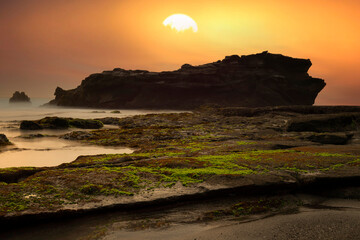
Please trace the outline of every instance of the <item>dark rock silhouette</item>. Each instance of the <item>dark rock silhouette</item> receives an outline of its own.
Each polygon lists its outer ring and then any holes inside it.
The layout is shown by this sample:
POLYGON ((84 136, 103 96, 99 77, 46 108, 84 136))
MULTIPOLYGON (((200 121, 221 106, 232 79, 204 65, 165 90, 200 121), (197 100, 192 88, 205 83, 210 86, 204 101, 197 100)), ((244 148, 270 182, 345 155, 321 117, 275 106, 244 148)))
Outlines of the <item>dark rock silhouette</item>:
POLYGON ((346 144, 351 140, 354 134, 341 132, 339 133, 326 133, 316 134, 310 135, 307 139, 313 142, 315 142, 323 144, 345 145, 346 144))
POLYGON ((20 129, 25 130, 39 130, 44 128, 39 124, 33 121, 22 121, 20 125, 20 129))
POLYGON ((302 132, 316 132, 320 133, 325 132, 332 132, 353 131, 357 131, 360 127, 360 115, 359 111, 354 113, 346 113, 330 114, 326 114, 318 116, 300 116, 295 119, 290 120, 287 124, 287 131, 302 132))
POLYGON ((44 118, 39 120, 31 121, 22 121, 20 125, 20 129, 25 130, 30 130, 51 129, 67 129, 72 127, 86 129, 99 129, 103 127, 103 123, 99 120, 70 118, 50 117, 46 117, 44 118))
POLYGON ((7 135, 1 134, 0 135, 0 146, 10 145, 11 143, 6 136, 7 135))
POLYGON ((226 57, 222 61, 196 66, 185 64, 178 70, 163 72, 151 72, 139 70, 124 70, 120 68, 91 75, 82 81, 81 85, 74 89, 66 91, 58 87, 55 92, 55 99, 49 103, 61 106, 75 106, 109 108, 141 108, 164 109, 193 109, 203 105, 215 104, 219 106, 238 107, 284 106, 295 105, 312 105, 318 94, 326 85, 324 80, 310 77, 307 72, 312 64, 310 60, 292 58, 277 54, 264 53, 240 57, 236 55, 226 57))
POLYGON ((23 102, 30 102, 30 98, 24 93, 26 92, 22 92, 16 91, 13 95, 9 100, 10 103, 23 102))

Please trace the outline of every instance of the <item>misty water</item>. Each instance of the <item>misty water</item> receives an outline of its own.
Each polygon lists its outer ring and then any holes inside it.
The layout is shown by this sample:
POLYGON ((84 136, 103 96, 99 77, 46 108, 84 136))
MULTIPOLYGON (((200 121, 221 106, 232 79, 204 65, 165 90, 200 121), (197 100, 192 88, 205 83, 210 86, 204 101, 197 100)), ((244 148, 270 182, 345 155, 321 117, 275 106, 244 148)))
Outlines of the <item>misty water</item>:
MULTIPOLYGON (((48 116, 52 117, 56 116, 61 117, 81 118, 88 119, 108 117, 117 117, 121 118, 135 115, 164 112, 170 111, 121 110, 121 114, 115 113, 111 113, 111 110, 71 108, 49 107, 39 107, 50 100, 46 99, 32 99, 32 104, 9 104, 8 99, 0 99, 0 132, 6 135, 13 145, 4 147, 0 147, 0 168, 31 166, 37 167, 50 166, 56 166, 60 164, 74 161, 79 155, 113 154, 130 153, 134 150, 123 147, 107 147, 84 144, 74 141, 60 139, 58 136, 79 129, 57 130, 41 130, 31 131, 18 129, 22 120, 37 120, 48 116), (32 134, 36 134, 39 133, 46 136, 46 137, 28 139, 23 137, 32 134)), ((104 128, 117 128, 117 126, 105 125, 104 128)))

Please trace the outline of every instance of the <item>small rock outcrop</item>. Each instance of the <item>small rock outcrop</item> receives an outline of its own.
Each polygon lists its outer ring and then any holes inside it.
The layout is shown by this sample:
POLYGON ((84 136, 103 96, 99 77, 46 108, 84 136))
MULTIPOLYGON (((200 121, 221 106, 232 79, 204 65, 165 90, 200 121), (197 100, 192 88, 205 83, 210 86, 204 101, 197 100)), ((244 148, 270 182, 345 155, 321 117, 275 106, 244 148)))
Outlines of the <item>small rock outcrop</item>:
POLYGON ((48 103, 60 106, 71 106, 126 109, 193 109, 203 105, 214 105, 229 107, 252 107, 275 106, 304 105, 312 105, 318 94, 326 85, 324 80, 309 76, 308 71, 312 64, 310 60, 287 57, 282 55, 265 52, 259 54, 244 56, 233 55, 212 63, 196 66, 185 64, 177 71, 153 72, 138 70, 125 70, 117 67, 112 71, 105 71, 101 73, 93 74, 86 78, 76 89, 64 90, 58 87, 55 92, 55 99, 48 103))
POLYGON ((42 119, 33 121, 22 121, 20 125, 20 129, 25 130, 31 130, 52 129, 67 129, 73 127, 73 128, 90 129, 99 129, 103 127, 103 123, 102 122, 98 120, 88 119, 82 119, 51 117, 47 117, 42 119))
POLYGON ((357 131, 360 129, 360 113, 356 112, 357 113, 348 113, 328 114, 324 114, 319 116, 315 115, 311 116, 301 116, 294 119, 290 120, 287 125, 287 131, 300 132, 319 132, 317 133, 331 132, 357 131))
POLYGON ((6 136, 7 135, 1 134, 0 135, 0 146, 10 145, 11 143, 6 136))
POLYGON ((22 121, 20 125, 20 129, 25 130, 40 130, 44 128, 39 124, 34 121, 22 121))
POLYGON ((20 102, 26 103, 30 103, 30 98, 24 93, 26 92, 22 92, 16 91, 13 95, 9 100, 10 103, 22 103, 20 102))
POLYGON ((315 142, 323 144, 346 145, 352 138, 354 134, 344 133, 340 132, 342 133, 326 133, 316 134, 310 135, 307 139, 313 142, 315 142))

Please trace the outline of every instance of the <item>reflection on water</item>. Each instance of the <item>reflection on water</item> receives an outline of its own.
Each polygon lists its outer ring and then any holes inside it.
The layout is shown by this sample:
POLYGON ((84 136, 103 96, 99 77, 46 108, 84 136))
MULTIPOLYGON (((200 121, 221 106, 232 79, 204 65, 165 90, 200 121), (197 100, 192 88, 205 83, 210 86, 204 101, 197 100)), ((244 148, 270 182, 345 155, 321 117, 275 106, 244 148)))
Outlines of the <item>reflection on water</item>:
POLYGON ((180 112, 181 111, 159 110, 121 110, 120 108, 120 113, 113 113, 112 110, 95 109, 87 108, 68 108, 52 106, 53 107, 38 107, 49 101, 48 99, 32 99, 32 104, 9 104, 7 99, 0 98, 0 121, 12 121, 31 120, 35 120, 43 118, 49 116, 65 117, 78 118, 83 118, 87 119, 92 118, 117 117, 121 118, 130 116, 154 113, 180 112))
POLYGON ((4 152, 0 153, 0 168, 11 167, 32 166, 36 167, 51 166, 55 166, 73 161, 79 156, 83 155, 112 154, 130 153, 133 151, 128 148, 113 148, 80 144, 72 141, 63 140, 61 139, 44 137, 46 138, 27 140, 23 139, 17 140, 14 146, 7 147, 4 152))
MULTIPOLYGON (((31 166, 39 167, 44 166, 56 166, 62 163, 74 161, 78 156, 83 155, 112 154, 131 153, 131 149, 119 147, 115 148, 86 145, 71 141, 59 139, 58 136, 74 130, 53 130, 23 131, 19 130, 20 121, 25 120, 35 120, 50 116, 52 116, 91 119, 95 118, 114 117, 121 118, 130 116, 154 113, 161 113, 178 112, 180 111, 154 110, 120 110, 120 113, 115 113, 110 110, 96 109, 67 108, 55 107, 38 107, 50 100, 46 99, 31 99, 32 104, 9 104, 8 99, 0 99, 0 133, 4 133, 14 145, 6 147, 0 148, 0 168, 10 167, 31 166), (47 137, 31 139, 26 139, 19 137, 31 134, 37 134, 37 132, 47 137)), ((111 126, 105 126, 105 128, 111 128, 111 126)))
MULTIPOLYGON (((0 168, 13 167, 34 166, 32 167, 55 166, 73 161, 79 156, 84 155, 113 154, 131 153, 133 151, 129 148, 113 147, 107 147, 83 144, 73 141, 61 139, 58 137, 75 129, 65 130, 44 130, 28 131, 19 129, 19 123, 0 122, 0 132, 5 134, 14 145, 4 147, 0 149, 0 168), (35 135, 40 134, 46 137, 28 138, 29 134, 35 135)), ((109 126, 105 125, 105 128, 113 128, 117 126, 109 126)))

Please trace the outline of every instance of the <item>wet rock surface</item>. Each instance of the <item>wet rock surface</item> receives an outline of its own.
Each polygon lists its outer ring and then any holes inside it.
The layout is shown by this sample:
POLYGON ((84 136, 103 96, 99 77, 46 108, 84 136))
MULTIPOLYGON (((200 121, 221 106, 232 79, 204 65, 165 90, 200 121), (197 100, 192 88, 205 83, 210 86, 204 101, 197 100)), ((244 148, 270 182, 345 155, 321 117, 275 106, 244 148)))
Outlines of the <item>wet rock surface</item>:
POLYGON ((41 125, 34 121, 22 121, 20 125, 20 129, 25 130, 39 130, 44 128, 41 125))
POLYGON ((33 121, 22 121, 20 125, 20 129, 25 130, 30 130, 51 129, 67 129, 71 127, 77 128, 88 129, 98 129, 103 127, 103 123, 99 120, 85 119, 62 118, 56 117, 47 117, 42 119, 33 121))
POLYGON ((347 133, 324 133, 320 134, 315 134, 308 137, 309 140, 313 142, 316 142, 324 144, 329 144, 344 145, 346 144, 352 139, 353 135, 354 134, 349 133, 345 134, 347 133))
POLYGON ((240 57, 236 55, 227 57, 223 60, 198 66, 184 65, 178 70, 170 72, 151 72, 140 70, 127 70, 116 68, 112 71, 107 71, 90 75, 76 89, 64 90, 58 87, 55 92, 55 99, 49 103, 60 106, 79 106, 90 107, 142 109, 193 109, 203 105, 236 106, 252 107, 290 105, 312 105, 317 95, 325 86, 325 82, 321 79, 310 77, 307 72, 311 66, 310 60, 287 57, 282 55, 264 52, 259 54, 240 57))
MULTIPOLYGON (((196 201, 200 197, 221 197, 225 194, 233 194, 250 195, 254 193, 294 192, 305 189, 353 185, 359 184, 360 174, 360 165, 359 124, 355 121, 350 133, 347 125, 336 124, 336 133, 329 128, 300 131, 288 131, 289 123, 297 121, 306 114, 311 119, 333 119, 334 111, 330 106, 326 109, 294 107, 268 109, 208 108, 192 113, 153 114, 116 119, 120 128, 89 131, 76 131, 62 136, 67 139, 105 146, 127 146, 135 149, 135 153, 88 156, 79 156, 75 161, 51 168, 41 169, 35 173, 19 179, 16 183, 4 184, 12 181, 10 176, 17 176, 16 172, 21 173, 22 169, 17 168, 4 170, 0 174, 4 183, 0 189, 0 220, 7 221, 25 216, 44 217, 81 213, 110 208, 126 209, 138 206, 147 206, 192 200, 196 201), (343 145, 333 144, 339 139, 347 138, 343 145), (320 136, 324 137, 317 142, 310 136, 320 136)), ((336 117, 358 116, 357 108, 337 108, 336 117)), ((265 202, 269 205, 277 207, 277 202, 265 202)))
POLYGON ((118 125, 119 123, 119 118, 111 117, 107 117, 103 118, 94 119, 97 120, 101 121, 104 124, 114 125, 118 125))
POLYGON ((344 239, 358 239, 359 231, 357 226, 359 210, 359 189, 351 189, 346 188, 336 193, 335 198, 330 196, 301 194, 287 195, 279 194, 245 197, 240 194, 224 195, 219 199, 204 199, 200 201, 148 208, 140 208, 126 211, 111 211, 111 213, 99 213, 84 217, 74 217, 62 220, 51 221, 41 224, 34 224, 28 223, 22 226, 0 232, 0 238, 5 239, 26 239, 30 240, 49 239, 59 240, 88 239, 100 239, 105 240, 130 239, 169 239, 173 240, 192 239, 238 239, 239 235, 243 239, 344 239), (341 196, 342 192, 357 193, 357 197, 353 195, 350 199, 348 194, 341 196))
POLYGON ((325 114, 318 116, 319 115, 307 116, 302 116, 296 119, 292 119, 289 123, 287 127, 287 131, 306 132, 306 131, 313 132, 339 132, 357 130, 360 123, 360 113, 349 113, 345 114, 341 113, 339 114, 325 114))

